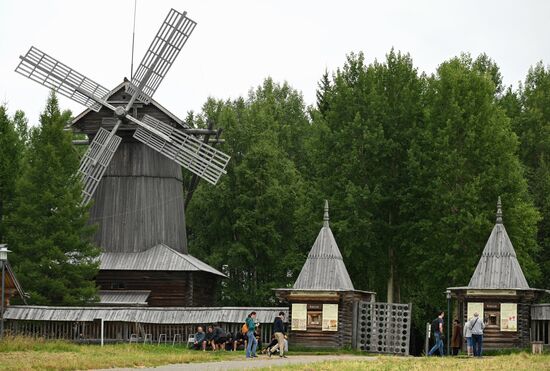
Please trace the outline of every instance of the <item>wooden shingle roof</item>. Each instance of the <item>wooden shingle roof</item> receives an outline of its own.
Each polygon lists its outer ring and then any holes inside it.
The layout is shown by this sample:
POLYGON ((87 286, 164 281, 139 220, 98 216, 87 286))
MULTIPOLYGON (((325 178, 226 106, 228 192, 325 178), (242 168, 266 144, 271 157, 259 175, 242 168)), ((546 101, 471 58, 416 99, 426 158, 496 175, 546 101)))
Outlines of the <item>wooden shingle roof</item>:
POLYGON ((341 254, 329 225, 328 201, 325 201, 325 205, 323 226, 320 231, 310 251, 306 261, 297 279, 292 288, 298 290, 321 290, 344 291, 353 291, 354 287, 346 268, 341 254))
POLYGON ((485 289, 530 289, 519 263, 514 249, 510 239, 502 222, 502 214, 501 201, 499 196, 497 206, 497 216, 496 223, 486 244, 480 259, 468 285, 468 288, 485 289))
POLYGON ((219 271, 191 255, 182 253, 175 250, 164 244, 159 244, 149 249, 141 252, 103 252, 100 256, 100 270, 111 270, 164 271, 202 271, 225 277, 227 277, 219 271))
POLYGON ((11 320, 40 321, 83 321, 87 322, 102 318, 107 322, 132 322, 162 324, 193 324, 222 323, 242 323, 250 312, 255 311, 257 315, 256 320, 261 323, 271 323, 281 310, 288 315, 288 307, 164 307, 160 308, 154 307, 65 307, 43 306, 9 306, 5 313, 5 319, 11 320))
POLYGON ((113 306, 147 306, 147 300, 151 292, 150 290, 100 290, 98 293, 100 301, 99 302, 100 305, 113 306))

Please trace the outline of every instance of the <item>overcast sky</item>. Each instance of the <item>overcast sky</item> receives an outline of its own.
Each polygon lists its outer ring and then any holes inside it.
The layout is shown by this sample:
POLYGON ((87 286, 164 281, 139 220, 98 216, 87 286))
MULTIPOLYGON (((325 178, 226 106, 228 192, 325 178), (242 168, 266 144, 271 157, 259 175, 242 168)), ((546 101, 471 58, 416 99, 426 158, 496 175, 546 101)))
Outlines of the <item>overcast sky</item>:
MULTIPOLYGON (((287 0, 265 1, 212 1, 138 0, 134 64, 136 68, 170 8, 186 12, 198 25, 153 98, 180 117, 184 117, 189 110, 199 111, 208 96, 225 99, 246 95, 250 88, 259 85, 268 75, 281 82, 286 81, 303 93, 306 104, 314 104, 316 84, 325 69, 332 71, 343 65, 347 53, 363 51, 368 62, 384 59, 386 53, 392 48, 410 53, 416 66, 422 71, 432 74, 441 62, 462 52, 468 52, 475 56, 484 51, 497 62, 507 85, 523 80, 530 66, 541 60, 550 64, 550 1, 309 1, 287 0)), ((24 109, 33 125, 37 121, 48 94, 47 89, 14 72, 20 58, 33 45, 110 90, 130 74, 131 46, 134 0, 35 0, 0 0, 0 102, 6 102, 11 115, 17 109, 24 109)), ((83 106, 61 96, 61 105, 77 114, 83 110, 83 106)))

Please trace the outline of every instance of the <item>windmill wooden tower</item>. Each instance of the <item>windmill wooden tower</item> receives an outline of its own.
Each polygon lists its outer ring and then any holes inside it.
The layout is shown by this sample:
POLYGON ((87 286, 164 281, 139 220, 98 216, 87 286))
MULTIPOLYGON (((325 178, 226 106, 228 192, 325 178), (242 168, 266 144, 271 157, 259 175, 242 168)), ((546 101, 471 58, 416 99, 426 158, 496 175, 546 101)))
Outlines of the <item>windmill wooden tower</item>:
POLYGON ((110 91, 34 47, 29 50, 16 68, 17 72, 86 106, 86 110, 73 120, 72 128, 87 135, 91 143, 80 164, 79 172, 83 185, 83 205, 94 200, 90 210, 91 222, 99 225, 94 241, 103 250, 97 282, 101 288, 100 296, 104 304, 171 306, 212 305, 214 300, 215 286, 222 273, 188 254, 186 238, 181 166, 214 185, 224 173, 229 157, 208 144, 208 138, 214 131, 191 128, 155 101, 152 97, 197 24, 184 14, 172 9, 166 17, 131 81, 125 81, 110 91))

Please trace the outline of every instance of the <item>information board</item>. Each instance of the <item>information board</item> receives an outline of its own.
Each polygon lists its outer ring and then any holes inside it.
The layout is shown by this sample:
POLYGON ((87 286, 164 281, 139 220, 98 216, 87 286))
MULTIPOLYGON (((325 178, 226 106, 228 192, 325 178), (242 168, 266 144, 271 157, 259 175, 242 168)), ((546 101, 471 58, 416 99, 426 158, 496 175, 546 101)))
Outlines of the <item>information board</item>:
POLYGON ((307 304, 300 304, 292 303, 292 313, 291 330, 304 331, 307 329, 307 304))
POLYGON ((322 331, 338 331, 338 304, 323 304, 322 319, 322 331))
POLYGON ((500 317, 500 330, 502 331, 513 332, 517 331, 517 303, 501 303, 500 317))
POLYGON ((467 316, 468 320, 472 319, 474 317, 474 313, 477 312, 479 315, 480 320, 483 321, 484 317, 484 303, 476 302, 468 302, 467 307, 467 316))

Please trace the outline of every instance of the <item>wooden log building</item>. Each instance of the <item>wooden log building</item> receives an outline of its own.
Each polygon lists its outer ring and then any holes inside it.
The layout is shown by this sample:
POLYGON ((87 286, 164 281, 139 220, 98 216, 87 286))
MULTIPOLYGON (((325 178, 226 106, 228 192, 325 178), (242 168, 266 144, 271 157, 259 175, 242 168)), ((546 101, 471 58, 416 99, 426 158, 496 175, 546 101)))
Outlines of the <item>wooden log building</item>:
MULTIPOLYGON (((188 254, 181 166, 133 138, 136 127, 133 123, 123 123, 117 132, 122 141, 97 188, 90 211, 90 223, 98 225, 93 242, 102 249, 99 273, 95 280, 100 288, 101 305, 112 305, 114 299, 124 305, 175 306, 207 306, 215 304, 217 289, 224 274, 188 254)), ((71 127, 75 132, 85 133, 91 142, 101 126, 110 131, 116 122, 111 111, 104 107, 98 112, 87 109, 73 120, 71 127)), ((131 115, 141 120, 145 113, 178 129, 187 129, 186 124, 154 100, 147 104, 138 100, 134 105, 131 115)), ((126 105, 131 97, 125 90, 126 80, 110 92, 106 101, 115 106, 126 105)))
POLYGON ((518 260, 511 241, 503 224, 501 203, 500 196, 497 205, 497 215, 495 224, 483 251, 481 257, 468 285, 463 287, 449 287, 452 297, 457 300, 459 321, 463 324, 471 318, 474 312, 478 312, 481 318, 486 322, 483 345, 484 349, 523 348, 529 346, 531 339, 531 313, 533 304, 544 294, 546 290, 530 288, 518 260))
POLYGON ((355 290, 332 232, 329 225, 329 218, 328 201, 325 202, 323 225, 309 253, 306 261, 297 279, 292 288, 275 289, 278 298, 289 305, 289 311, 290 333, 289 342, 294 345, 308 347, 338 348, 355 346, 356 333, 359 327, 357 323, 359 301, 374 301, 375 292, 355 290))

